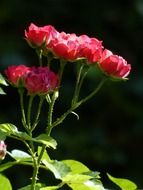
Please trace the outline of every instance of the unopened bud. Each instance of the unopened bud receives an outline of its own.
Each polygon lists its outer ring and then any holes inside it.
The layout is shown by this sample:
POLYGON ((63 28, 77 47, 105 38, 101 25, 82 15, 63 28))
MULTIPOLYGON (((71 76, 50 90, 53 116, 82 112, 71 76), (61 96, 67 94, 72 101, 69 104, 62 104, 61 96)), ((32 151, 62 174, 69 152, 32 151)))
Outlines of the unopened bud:
POLYGON ((0 141, 0 160, 3 160, 5 158, 6 152, 6 146, 4 142, 5 141, 0 141))

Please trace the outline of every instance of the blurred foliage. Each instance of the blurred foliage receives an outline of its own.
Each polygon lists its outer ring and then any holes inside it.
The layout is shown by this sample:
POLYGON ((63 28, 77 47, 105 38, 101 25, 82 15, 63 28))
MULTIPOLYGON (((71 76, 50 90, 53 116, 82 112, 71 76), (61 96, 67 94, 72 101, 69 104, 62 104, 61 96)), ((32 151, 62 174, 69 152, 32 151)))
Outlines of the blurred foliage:
MULTIPOLYGON (((132 71, 130 75, 130 80, 126 82, 108 82, 95 98, 77 110, 81 120, 77 121, 74 115, 69 116, 65 122, 53 132, 53 136, 59 141, 58 150, 50 153, 57 159, 76 159, 86 164, 93 170, 100 171, 105 179, 105 186, 109 184, 104 175, 106 171, 110 173, 114 176, 131 179, 137 183, 139 188, 143 188, 143 180, 142 176, 143 166, 142 162, 143 158, 143 153, 142 149, 143 145, 143 73, 142 65, 143 55, 143 0, 120 0, 116 1, 112 0, 83 0, 42 0, 38 1, 30 0, 0 0, 0 73, 9 65, 16 64, 26 64, 28 65, 37 64, 37 58, 34 51, 28 47, 24 38, 24 31, 29 25, 31 21, 40 26, 50 24, 55 26, 57 30, 72 33, 81 34, 85 34, 96 37, 103 41, 103 46, 124 57, 132 66, 132 71)), ((17 93, 14 89, 5 87, 4 89, 7 93, 7 96, 0 96, 0 122, 10 122, 18 125, 20 121, 19 112, 19 101, 17 93)), ((56 116, 60 115, 68 106, 68 98, 71 94, 72 87, 74 84, 75 71, 70 63, 67 67, 63 83, 65 90, 61 92, 62 101, 56 104, 56 116)), ((32 168, 26 167, 22 169, 17 165, 14 175, 12 170, 9 170, 5 173, 11 178, 12 184, 17 183, 15 189, 27 183, 25 176, 31 177, 30 172, 32 168)), ((83 95, 89 91, 96 85, 96 73, 91 72, 85 84, 83 91, 83 95)), ((8 149, 19 148, 22 144, 18 144, 15 140, 7 139, 8 149)), ((43 172, 43 181, 46 177, 43 172)))

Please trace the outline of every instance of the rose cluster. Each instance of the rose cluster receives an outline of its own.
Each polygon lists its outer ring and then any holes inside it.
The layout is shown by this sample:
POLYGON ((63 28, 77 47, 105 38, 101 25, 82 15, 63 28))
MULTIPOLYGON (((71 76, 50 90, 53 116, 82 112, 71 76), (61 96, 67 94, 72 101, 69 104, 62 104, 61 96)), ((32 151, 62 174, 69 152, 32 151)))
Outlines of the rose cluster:
POLYGON ((28 67, 24 65, 21 65, 17 66, 9 66, 5 71, 5 73, 8 79, 11 84, 17 87, 24 87, 28 90, 28 94, 31 95, 43 95, 51 92, 57 89, 58 87, 58 76, 52 71, 47 67, 28 67))
POLYGON ((110 51, 104 48, 102 44, 102 42, 95 38, 91 38, 86 35, 82 35, 78 36, 75 34, 68 34, 64 32, 58 32, 53 26, 49 25, 41 27, 39 27, 31 23, 28 29, 29 30, 25 30, 25 37, 28 43, 34 48, 40 48, 42 51, 44 55, 49 52, 53 52, 52 53, 55 58, 64 59, 68 61, 75 61, 79 59, 86 59, 86 63, 89 64, 97 64, 102 71, 107 75, 117 78, 121 78, 123 79, 127 77, 130 72, 131 68, 131 64, 127 64, 126 60, 121 57, 122 56, 115 55, 110 51))
MULTIPOLYGON (((31 47, 36 49, 37 51, 41 53, 41 56, 47 56, 52 55, 53 58, 62 60, 70 62, 75 62, 80 59, 80 60, 84 60, 83 64, 93 65, 97 65, 100 70, 106 75, 118 79, 126 79, 131 69, 131 65, 126 62, 121 56, 115 55, 109 50, 104 48, 101 41, 95 38, 91 38, 86 35, 82 35, 78 36, 73 33, 71 34, 63 32, 58 32, 53 26, 49 25, 41 27, 36 26, 35 24, 31 23, 28 29, 29 30, 25 30, 25 38, 28 43, 31 47)), ((11 66, 6 69, 5 73, 8 79, 11 84, 17 87, 25 87, 28 91, 28 95, 32 95, 39 94, 37 95, 46 94, 52 92, 58 88, 60 82, 57 75, 46 66, 32 67, 28 67, 24 65, 17 66, 11 66)))

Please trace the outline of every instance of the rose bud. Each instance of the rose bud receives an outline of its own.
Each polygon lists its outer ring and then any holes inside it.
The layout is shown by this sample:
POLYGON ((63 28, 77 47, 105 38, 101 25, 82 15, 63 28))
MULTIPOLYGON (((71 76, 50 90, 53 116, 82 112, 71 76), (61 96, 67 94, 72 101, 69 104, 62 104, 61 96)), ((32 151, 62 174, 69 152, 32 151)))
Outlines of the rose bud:
POLYGON ((29 71, 30 73, 30 68, 24 65, 20 65, 18 66, 12 65, 14 66, 9 66, 5 71, 5 73, 9 82, 13 85, 17 87, 24 85, 22 84, 23 78, 29 71))
POLYGON ((6 150, 7 152, 6 147, 6 146, 4 142, 5 141, 0 141, 0 160, 3 160, 4 159, 6 155, 6 150))

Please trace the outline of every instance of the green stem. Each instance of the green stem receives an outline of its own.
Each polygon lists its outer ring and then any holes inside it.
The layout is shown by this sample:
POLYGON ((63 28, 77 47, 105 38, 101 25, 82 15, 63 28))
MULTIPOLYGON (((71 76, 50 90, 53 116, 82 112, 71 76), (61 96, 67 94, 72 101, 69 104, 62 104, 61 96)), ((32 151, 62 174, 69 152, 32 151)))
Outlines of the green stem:
POLYGON ((38 57, 39 61, 39 65, 42 66, 42 56, 43 50, 42 49, 38 49, 36 50, 38 57))
POLYGON ((71 112, 80 106, 80 105, 86 102, 94 96, 101 88, 107 79, 108 78, 105 78, 102 80, 101 81, 98 86, 97 86, 95 90, 94 90, 87 96, 78 102, 77 102, 72 106, 71 107, 71 108, 66 111, 68 112, 66 112, 52 124, 52 127, 54 127, 62 123, 67 116, 71 113, 73 113, 71 112))
POLYGON ((59 76, 59 86, 61 83, 63 74, 66 63, 66 61, 61 59, 60 62, 59 76))
POLYGON ((49 104, 48 118, 47 123, 47 127, 46 131, 48 135, 49 137, 51 132, 51 131, 53 127, 52 124, 52 118, 54 105, 57 98, 56 93, 58 92, 56 91, 55 91, 52 96, 51 101, 49 104))
POLYGON ((72 105, 74 105, 78 98, 78 91, 80 90, 78 90, 81 76, 83 68, 84 68, 84 64, 81 64, 79 71, 77 75, 76 83, 75 88, 75 89, 72 101, 72 105))
POLYGON ((108 78, 106 78, 106 77, 102 79, 98 85, 95 90, 94 90, 87 96, 78 102, 78 106, 79 106, 84 103, 88 101, 90 99, 100 90, 103 85, 107 80, 108 78))
POLYGON ((36 186, 37 178, 39 167, 37 162, 37 158, 35 157, 34 156, 33 163, 33 167, 34 167, 32 179, 31 190, 35 190, 36 186))
POLYGON ((27 122, 28 128, 31 132, 31 115, 32 105, 34 97, 35 96, 30 96, 29 99, 28 107, 27 116, 27 122))
POLYGON ((89 67, 90 66, 88 66, 83 63, 81 63, 81 68, 80 66, 79 72, 77 76, 76 84, 75 89, 74 95, 72 101, 72 105, 76 104, 77 100, 78 101, 80 90, 82 86, 84 80, 87 74, 89 67))
POLYGON ((23 99, 24 89, 23 88, 19 88, 18 90, 20 98, 20 105, 21 109, 22 121, 23 126, 26 130, 27 131, 26 117, 25 116, 24 103, 23 99))
POLYGON ((44 96, 40 96, 40 99, 37 112, 35 120, 31 128, 31 130, 32 132, 35 128, 37 126, 40 114, 42 105, 45 97, 44 96))
MULTIPOLYGON (((42 149, 38 157, 38 159, 34 158, 33 161, 34 161, 33 165, 34 163, 34 168, 32 180, 31 190, 35 190, 36 183, 39 169, 41 160, 44 152, 46 148, 46 145, 44 145, 43 144, 42 149)), ((52 117, 54 104, 56 100, 57 96, 56 95, 57 92, 54 92, 52 96, 51 102, 49 104, 48 118, 47 125, 47 134, 49 137, 52 129, 52 117)))

